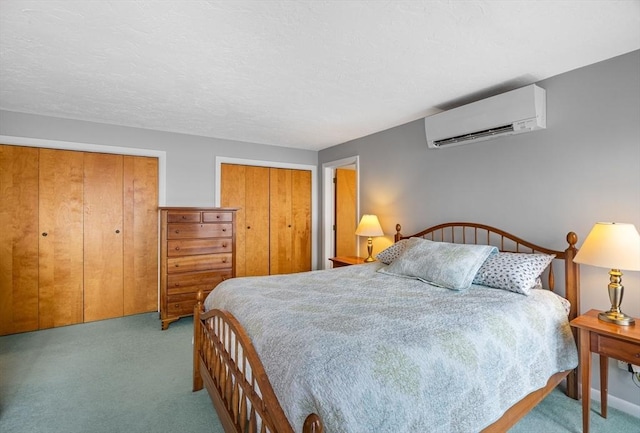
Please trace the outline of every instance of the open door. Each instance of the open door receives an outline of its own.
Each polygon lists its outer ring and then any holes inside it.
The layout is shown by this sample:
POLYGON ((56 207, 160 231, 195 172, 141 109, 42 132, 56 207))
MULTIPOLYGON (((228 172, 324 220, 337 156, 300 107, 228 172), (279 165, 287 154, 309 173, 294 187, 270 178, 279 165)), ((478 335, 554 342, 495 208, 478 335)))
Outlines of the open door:
POLYGON ((335 250, 334 252, 335 256, 355 256, 357 253, 355 232, 357 225, 357 179, 355 165, 346 167, 336 168, 335 173, 335 208, 335 214, 334 218, 335 224, 335 250))

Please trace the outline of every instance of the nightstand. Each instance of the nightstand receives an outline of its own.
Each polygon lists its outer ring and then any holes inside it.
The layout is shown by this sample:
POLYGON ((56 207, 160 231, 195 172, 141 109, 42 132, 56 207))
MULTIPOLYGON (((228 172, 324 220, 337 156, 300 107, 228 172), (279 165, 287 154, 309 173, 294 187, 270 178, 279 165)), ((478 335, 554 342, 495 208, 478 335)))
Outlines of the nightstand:
POLYGON ((333 268, 335 268, 365 263, 365 259, 360 257, 354 256, 342 256, 338 257, 329 258, 329 260, 333 262, 333 268))
POLYGON ((608 364, 608 358, 611 357, 632 364, 640 364, 640 325, 622 326, 601 321, 597 317, 599 311, 591 310, 571 321, 571 326, 579 330, 579 344, 582 390, 583 433, 589 433, 590 396, 591 382, 591 352, 600 354, 600 369, 601 417, 607 418, 608 364))

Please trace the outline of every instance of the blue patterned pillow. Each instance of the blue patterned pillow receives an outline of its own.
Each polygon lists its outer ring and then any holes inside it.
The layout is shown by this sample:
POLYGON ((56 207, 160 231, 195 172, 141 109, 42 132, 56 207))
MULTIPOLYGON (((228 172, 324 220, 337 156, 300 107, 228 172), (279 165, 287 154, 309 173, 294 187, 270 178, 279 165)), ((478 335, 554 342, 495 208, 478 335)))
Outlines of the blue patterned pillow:
POLYGON ((398 241, 376 255, 376 259, 380 262, 386 264, 391 264, 394 260, 398 258, 405 249, 408 243, 408 239, 403 239, 398 241))
POLYGON ((542 273, 556 256, 552 255, 542 254, 512 253, 502 252, 489 257, 480 268, 473 280, 474 284, 497 288, 527 295, 536 287, 536 282, 542 273))
POLYGON ((378 271, 392 275, 417 279, 438 286, 454 290, 464 290, 471 286, 473 279, 481 265, 489 255, 497 253, 497 248, 491 246, 445 243, 447 242, 435 242, 419 238, 410 238, 405 249, 396 260, 386 267, 378 271))

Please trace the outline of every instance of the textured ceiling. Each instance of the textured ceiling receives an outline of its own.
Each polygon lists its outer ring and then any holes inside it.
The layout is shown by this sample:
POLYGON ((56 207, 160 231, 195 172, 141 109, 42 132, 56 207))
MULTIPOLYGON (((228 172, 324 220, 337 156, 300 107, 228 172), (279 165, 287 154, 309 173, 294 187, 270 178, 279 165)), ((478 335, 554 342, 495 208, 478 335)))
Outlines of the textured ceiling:
POLYGON ((245 1, 26 1, 0 0, 0 109, 298 148, 321 149, 411 121, 464 102, 508 90, 640 48, 640 0, 629 1, 245 1))

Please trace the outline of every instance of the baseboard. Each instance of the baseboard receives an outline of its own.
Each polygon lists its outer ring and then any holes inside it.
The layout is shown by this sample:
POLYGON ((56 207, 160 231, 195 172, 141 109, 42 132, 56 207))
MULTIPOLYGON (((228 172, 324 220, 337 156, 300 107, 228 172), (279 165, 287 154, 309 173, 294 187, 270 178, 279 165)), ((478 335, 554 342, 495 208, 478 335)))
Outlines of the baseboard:
MULTIPOLYGON (((609 394, 607 399, 608 403, 608 407, 611 407, 636 417, 640 414, 640 405, 637 405, 609 394)), ((600 390, 591 388, 591 396, 592 400, 597 401, 599 404, 601 400, 600 395, 600 390)))

